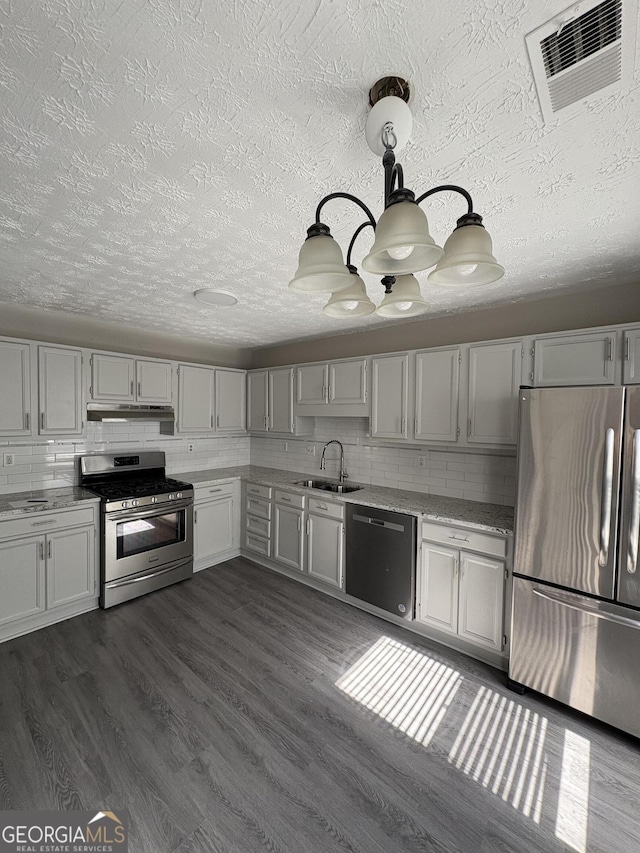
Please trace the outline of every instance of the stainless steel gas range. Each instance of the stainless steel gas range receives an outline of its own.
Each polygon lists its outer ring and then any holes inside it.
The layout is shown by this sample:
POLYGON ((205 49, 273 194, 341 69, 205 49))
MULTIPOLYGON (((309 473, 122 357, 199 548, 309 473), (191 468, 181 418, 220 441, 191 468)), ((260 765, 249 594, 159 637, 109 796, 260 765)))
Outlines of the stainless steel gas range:
POLYGON ((165 474, 165 454, 160 450, 123 454, 93 454, 80 457, 80 486, 101 497, 101 582, 100 605, 107 608, 190 577, 193 573, 193 488, 191 484, 167 478, 165 474))

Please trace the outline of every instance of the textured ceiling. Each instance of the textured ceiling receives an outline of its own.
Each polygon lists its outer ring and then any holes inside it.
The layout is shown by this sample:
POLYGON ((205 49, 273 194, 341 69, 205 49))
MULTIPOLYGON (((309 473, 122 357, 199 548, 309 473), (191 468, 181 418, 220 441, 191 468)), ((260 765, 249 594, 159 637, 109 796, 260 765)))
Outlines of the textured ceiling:
MULTIPOLYGON (((411 142, 400 156, 407 185, 420 192, 436 183, 455 182, 467 187, 493 238, 495 254, 508 271, 499 283, 466 291, 432 287, 419 275, 434 314, 528 297, 540 293, 640 280, 640 112, 639 61, 631 88, 598 98, 547 126, 542 121, 525 47, 524 35, 568 5, 567 0, 447 0, 224 0, 0 0, 0 117, 0 300, 88 315, 143 328, 210 339, 216 343, 247 347, 380 324, 380 319, 343 322, 326 318, 319 310, 328 297, 293 294, 286 286, 296 268, 298 250, 321 196, 336 189, 358 193, 379 215, 383 188, 381 165, 364 141, 368 88, 383 74, 396 73, 412 81, 414 129, 411 142), (193 300, 192 291, 205 286, 235 291, 241 304, 229 309, 209 309, 193 300)), ((465 205, 458 197, 441 195, 424 204, 435 239, 442 244, 465 205)), ((325 219, 344 247, 363 216, 346 202, 334 201, 325 208, 325 219)), ((359 264, 371 241, 366 231, 355 246, 354 261, 359 264)), ((381 300, 380 279, 364 275, 371 296, 381 300)))

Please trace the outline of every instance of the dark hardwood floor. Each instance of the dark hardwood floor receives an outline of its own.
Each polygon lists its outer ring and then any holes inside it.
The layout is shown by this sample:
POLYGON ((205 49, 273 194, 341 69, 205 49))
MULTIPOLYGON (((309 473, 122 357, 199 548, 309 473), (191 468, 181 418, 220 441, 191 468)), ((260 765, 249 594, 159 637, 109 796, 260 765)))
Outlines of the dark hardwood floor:
POLYGON ((91 613, 0 645, 0 809, 127 809, 131 820, 131 853, 251 853, 262 850, 285 853, 432 851, 436 853, 529 853, 533 851, 640 852, 640 743, 531 693, 519 698, 505 688, 505 675, 239 558, 187 581, 111 610, 91 613))

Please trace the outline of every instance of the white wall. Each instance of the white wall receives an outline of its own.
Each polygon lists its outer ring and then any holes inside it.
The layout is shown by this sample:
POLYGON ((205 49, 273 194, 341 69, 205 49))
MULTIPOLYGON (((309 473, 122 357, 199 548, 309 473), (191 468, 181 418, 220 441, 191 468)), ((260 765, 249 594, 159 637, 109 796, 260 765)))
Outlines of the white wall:
POLYGON ((185 471, 249 464, 249 438, 245 436, 218 438, 188 438, 160 435, 159 423, 113 424, 89 422, 87 426, 86 437, 61 441, 20 442, 16 440, 0 442, 0 494, 77 485, 76 457, 82 454, 102 451, 111 452, 145 450, 164 450, 166 454, 167 472, 170 476, 185 471), (3 466, 3 455, 6 451, 16 455, 16 466, 9 467, 3 466), (194 451, 189 453, 186 446, 190 443, 194 445, 194 451))
MULTIPOLYGON (((331 439, 338 439, 343 443, 345 451, 345 466, 350 480, 371 484, 512 506, 515 500, 515 451, 511 450, 498 455, 481 452, 449 452, 433 449, 373 445, 367 436, 368 418, 316 418, 314 434, 306 439, 263 437, 254 436, 251 440, 251 464, 291 470, 320 476, 320 456, 324 444, 331 439), (425 457, 425 469, 418 468, 419 457, 425 457), (308 447, 315 447, 315 456, 307 452, 308 447), (286 440, 287 450, 282 449, 286 440)), ((330 478, 336 478, 339 470, 339 448, 333 444, 326 452, 327 463, 325 473, 330 478)))

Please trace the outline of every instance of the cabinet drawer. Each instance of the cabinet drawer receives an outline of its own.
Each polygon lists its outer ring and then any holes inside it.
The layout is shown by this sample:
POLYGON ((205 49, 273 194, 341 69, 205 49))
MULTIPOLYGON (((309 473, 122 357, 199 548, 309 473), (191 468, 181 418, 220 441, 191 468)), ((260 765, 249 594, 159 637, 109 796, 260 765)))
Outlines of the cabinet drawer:
POLYGON ((253 516, 247 514, 246 521, 246 529, 247 533, 251 533, 268 538, 270 537, 270 521, 266 519, 253 516))
POLYGON ((228 482, 220 483, 199 487, 194 490, 194 498, 196 502, 206 500, 213 499, 226 496, 233 495, 235 491, 235 481, 230 481, 228 482))
POLYGON ((0 522, 0 538, 5 538, 44 533, 69 527, 94 523, 94 510, 92 506, 65 512, 47 512, 27 513, 22 517, 0 522))
POLYGON ((252 483, 248 483, 246 486, 247 495, 255 496, 267 499, 271 499, 271 487, 256 484, 252 483))
POLYGON ((247 514, 250 514, 261 518, 270 519, 271 517, 271 505, 269 501, 258 498, 248 497, 246 503, 247 514))
POLYGON ((309 502, 308 507, 310 512, 312 512, 338 519, 344 519, 344 505, 327 501, 319 500, 315 498, 309 498, 309 502))
POLYGON ((283 503, 287 505, 299 508, 304 508, 304 495, 277 490, 275 492, 275 501, 279 503, 283 503))
POLYGON ((472 550, 504 558, 506 554, 507 546, 506 539, 495 535, 465 528, 451 527, 429 522, 423 520, 421 538, 450 546, 462 548, 466 550, 472 550))
POLYGON ((270 556, 271 545, 270 540, 252 534, 248 532, 246 532, 245 544, 247 549, 268 557, 270 556))

